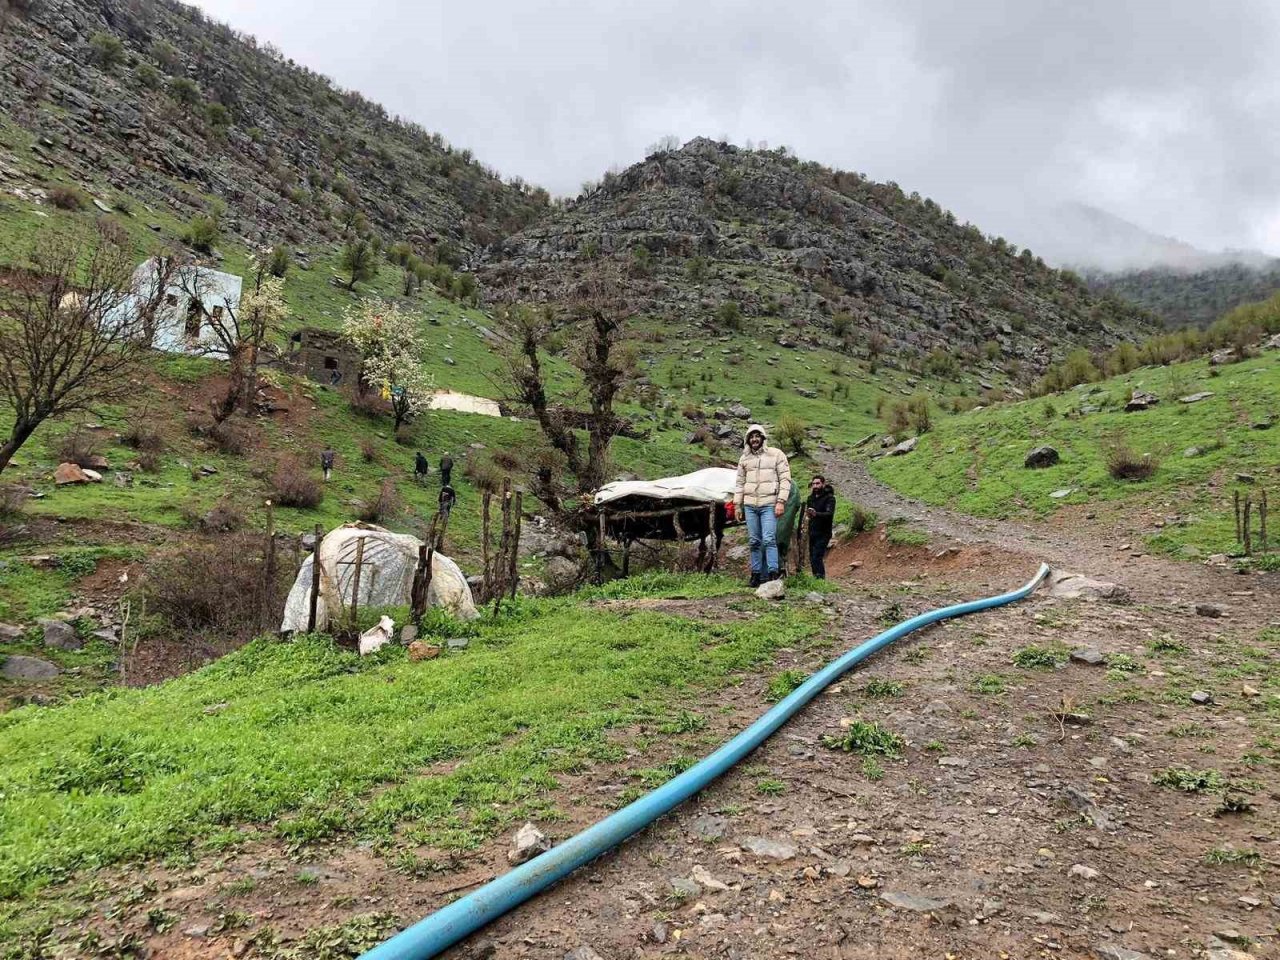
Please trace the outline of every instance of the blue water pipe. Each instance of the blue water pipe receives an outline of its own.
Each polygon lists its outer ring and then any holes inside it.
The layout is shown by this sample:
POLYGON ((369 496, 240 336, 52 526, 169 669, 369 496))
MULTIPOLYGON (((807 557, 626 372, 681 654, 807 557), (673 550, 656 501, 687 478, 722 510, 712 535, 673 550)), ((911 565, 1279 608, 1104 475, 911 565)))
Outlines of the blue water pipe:
POLYGON ((1028 596, 1050 571, 1044 563, 1034 577, 1022 587, 1009 593, 952 605, 915 616, 871 638, 822 669, 737 736, 692 767, 660 787, 566 841, 439 910, 362 955, 361 960, 428 960, 619 844, 694 795, 746 757, 824 689, 864 659, 913 631, 943 620, 1015 602, 1028 596))

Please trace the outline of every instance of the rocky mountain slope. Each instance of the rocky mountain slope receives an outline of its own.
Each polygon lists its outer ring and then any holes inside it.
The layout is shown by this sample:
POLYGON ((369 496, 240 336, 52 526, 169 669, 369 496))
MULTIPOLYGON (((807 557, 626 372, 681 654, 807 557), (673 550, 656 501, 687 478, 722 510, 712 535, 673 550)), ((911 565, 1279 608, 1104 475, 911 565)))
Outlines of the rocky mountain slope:
POLYGON ((1189 270, 1160 267, 1116 273, 1090 273, 1086 275, 1090 287, 1101 293, 1110 293, 1142 306, 1166 320, 1170 325, 1206 327, 1225 313, 1243 304, 1267 299, 1280 290, 1280 259, 1263 264, 1256 261, 1225 263, 1205 269, 1189 270))
MULTIPOLYGON (((11 0, 0 5, 0 124, 24 133, 37 168, 55 180, 67 175, 107 201, 166 208, 181 219, 207 210, 213 197, 227 204, 224 225, 250 245, 283 240, 299 244, 330 238, 363 217, 389 240, 406 240, 424 249, 446 243, 452 257, 521 227, 547 209, 547 194, 518 182, 507 183, 434 133, 387 116, 385 109, 286 59, 278 51, 206 18, 199 10, 165 0, 105 0, 92 4, 58 0, 11 0)), ((7 191, 41 189, 39 179, 25 176, 0 153, 0 183, 7 191)))
POLYGON ((730 301, 745 318, 780 319, 791 328, 781 338, 844 337, 854 349, 879 332, 887 349, 914 356, 938 350, 1015 358, 1038 368, 1073 345, 1101 346, 1146 332, 1153 323, 1144 312, 1115 298, 1093 295, 1075 275, 1054 270, 1032 255, 963 223, 932 201, 859 176, 800 161, 782 151, 751 151, 699 137, 677 150, 663 150, 603 182, 564 209, 489 248, 479 270, 492 299, 554 303, 571 300, 582 272, 595 260, 615 275, 638 311, 682 324, 701 323, 720 329, 735 322, 734 309, 716 314, 730 301))

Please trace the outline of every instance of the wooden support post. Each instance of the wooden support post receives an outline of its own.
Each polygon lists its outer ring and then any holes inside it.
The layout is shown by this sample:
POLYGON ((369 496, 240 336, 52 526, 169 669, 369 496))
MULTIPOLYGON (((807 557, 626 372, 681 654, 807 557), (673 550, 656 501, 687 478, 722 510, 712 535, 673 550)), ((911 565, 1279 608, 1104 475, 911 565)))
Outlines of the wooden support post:
POLYGON ((623 540, 622 563, 622 577, 627 578, 630 574, 630 552, 632 540, 628 537, 623 540))
POLYGON ((806 516, 803 505, 798 512, 793 533, 795 544, 795 569, 797 573, 803 573, 805 569, 805 526, 806 516))
POLYGON ((482 602, 488 599, 492 592, 491 545, 491 506, 492 492, 487 490, 483 493, 482 504, 482 585, 483 596, 480 598, 482 602))
POLYGON ((1241 520, 1241 513, 1240 494, 1239 490, 1234 490, 1233 495, 1235 519, 1236 541, 1240 544, 1243 540, 1243 534, 1241 520))
POLYGON ((1243 522, 1243 534, 1244 552, 1245 556, 1249 556, 1252 554, 1251 533, 1251 526, 1252 496, 1247 496, 1244 501, 1243 522))
POLYGON ((356 553, 350 614, 350 623, 352 630, 358 630, 359 591, 361 580, 365 541, 365 537, 360 537, 356 542, 356 553))
POLYGON ((502 531, 498 553, 495 559, 495 575, 493 589, 494 610, 493 614, 496 618, 500 610, 501 600, 506 591, 506 580, 510 561, 508 556, 511 538, 511 480, 505 477, 501 494, 502 502, 502 531))
POLYGON ((422 617, 425 611, 427 594, 431 579, 431 564, 433 551, 429 545, 424 544, 419 547, 417 567, 415 571, 411 595, 411 616, 415 623, 422 617))
POLYGON ((598 525, 596 559, 596 585, 603 584, 604 559, 607 555, 606 548, 606 536, 607 526, 605 513, 601 511, 598 515, 598 525))
POLYGON ((318 596, 321 584, 320 549, 322 538, 322 525, 316 524, 314 534, 315 539, 312 550, 312 582, 310 598, 308 624, 308 633, 314 632, 317 625, 317 612, 318 596))
POLYGON ((266 539, 264 547, 263 582, 261 586, 261 601, 258 627, 263 630, 271 620, 275 598, 276 574, 276 548, 274 532, 274 521, 272 504, 269 499, 266 503, 266 539))
POLYGON ((1268 506, 1266 489, 1264 487, 1260 492, 1259 514, 1260 524, 1261 551, 1265 554, 1268 550, 1267 515, 1268 506))
POLYGON ((522 492, 518 490, 515 494, 515 500, 513 514, 513 529, 511 541, 511 551, 509 569, 508 588, 511 599, 515 599, 518 587, 519 573, 518 564, 519 546, 522 523, 522 492))

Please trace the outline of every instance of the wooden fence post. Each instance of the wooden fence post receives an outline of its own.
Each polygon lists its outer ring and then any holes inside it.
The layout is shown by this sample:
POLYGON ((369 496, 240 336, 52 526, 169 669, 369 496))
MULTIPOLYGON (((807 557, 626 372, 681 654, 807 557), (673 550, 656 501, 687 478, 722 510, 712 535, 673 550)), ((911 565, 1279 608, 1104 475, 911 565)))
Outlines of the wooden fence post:
POLYGON ((1264 487, 1260 492, 1259 516, 1260 522, 1260 528, 1261 546, 1262 552, 1266 553, 1268 549, 1267 516, 1268 505, 1266 489, 1264 487))
POLYGON ((314 632, 317 624, 317 612, 318 596, 321 582, 320 553, 320 548, 322 540, 322 528, 320 524, 316 524, 314 534, 314 542, 312 550, 312 561, 313 565, 308 624, 308 633, 314 632))
POLYGON ((518 567, 519 545, 522 522, 522 491, 517 491, 515 495, 513 526, 509 572, 509 591, 511 599, 515 599, 517 593, 519 573, 518 567))
POLYGON ((365 537, 361 537, 357 540, 356 547, 355 569, 353 583, 353 594, 350 611, 350 622, 352 630, 358 630, 359 591, 361 580, 365 541, 365 537))
POLYGON ((598 585, 603 583, 604 560, 607 555, 606 546, 607 523, 605 514, 602 510, 598 515, 597 545, 596 554, 596 581, 598 585))
POLYGON ((431 565, 433 552, 429 544, 424 544, 419 547, 418 554, 418 563, 415 572, 411 596, 411 615, 415 623, 423 617, 432 574, 431 565))
POLYGON ((276 571, 276 547, 274 533, 274 522, 272 501, 266 500, 266 537, 264 555, 263 583, 260 595, 261 599, 257 626, 261 629, 270 622, 272 609, 275 601, 276 571))
POLYGON ((483 492, 482 505, 482 583, 483 597, 479 598, 483 602, 488 599, 492 592, 491 545, 491 507, 492 491, 487 490, 483 492))
POLYGON ((1252 555, 1251 532, 1251 522, 1252 500, 1252 496, 1246 496, 1244 503, 1243 519, 1244 543, 1244 553, 1246 557, 1252 555))
POLYGON ((1243 542, 1243 534, 1241 520, 1241 515, 1240 494, 1239 490, 1234 490, 1233 495, 1236 536, 1237 543, 1243 542))

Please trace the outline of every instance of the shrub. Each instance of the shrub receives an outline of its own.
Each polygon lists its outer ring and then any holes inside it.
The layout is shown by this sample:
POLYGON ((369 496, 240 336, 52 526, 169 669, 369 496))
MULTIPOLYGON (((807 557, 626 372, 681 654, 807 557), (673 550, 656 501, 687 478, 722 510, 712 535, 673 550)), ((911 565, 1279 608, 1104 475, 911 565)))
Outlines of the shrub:
POLYGON ((247 641, 264 629, 275 627, 291 577, 286 564, 276 563, 270 571, 265 557, 266 538, 257 534, 224 534, 200 539, 151 563, 143 587, 148 612, 160 615, 179 632, 247 641))
POLYGON ((469 457, 463 470, 464 475, 478 491, 496 493, 501 490, 503 480, 506 474, 491 458, 469 457))
POLYGON ((162 467, 162 460, 158 453, 151 451, 143 451, 138 456, 137 461, 139 469, 146 473, 158 473, 162 467))
POLYGON ((823 736, 822 743, 829 748, 859 754, 865 757, 882 756, 893 758, 900 756, 905 743, 902 737, 882 727, 877 723, 858 720, 851 723, 842 736, 823 736))
POLYGON ((395 432, 394 439, 396 444, 403 447, 415 447, 417 440, 417 432, 411 424, 402 424, 395 432))
POLYGON ((159 87, 161 78, 159 72, 154 66, 149 63, 141 63, 135 71, 135 75, 139 83, 144 87, 150 89, 155 89, 159 87))
POLYGON ((400 513, 403 508, 403 501, 393 480, 387 477, 383 482, 376 497, 362 503, 358 519, 370 523, 379 523, 400 513))
POLYGON ((795 455, 802 455, 807 437, 807 425, 804 421, 793 415, 788 414, 782 416, 779 420, 777 428, 778 439, 781 444, 790 448, 795 455))
POLYGON ((277 244, 271 251, 268 262, 268 272, 273 276, 279 278, 285 277, 291 264, 291 257, 288 247, 277 244))
POLYGON ((362 438, 359 443, 359 447, 362 460, 366 463, 372 463, 376 461, 377 457, 377 449, 375 444, 368 438, 362 438))
POLYGON ((1017 650, 1013 655, 1012 662, 1023 669, 1053 669, 1066 661, 1066 652, 1057 649, 1030 645, 1017 650))
POLYGON ((1150 454, 1137 454, 1125 438, 1116 438, 1106 447, 1106 463, 1109 475, 1117 480, 1143 480, 1153 476, 1159 465, 1159 461, 1150 454))
POLYGON ((121 40, 113 34, 102 32, 97 32, 90 39, 92 58, 96 64, 106 70, 110 70, 124 59, 125 49, 121 40))
POLYGON ((232 120, 231 115, 227 108, 221 103, 212 102, 205 105, 205 119, 209 126, 216 132, 223 132, 231 126, 232 120))
POLYGON ((54 449, 55 454, 60 463, 65 462, 74 463, 82 467, 92 467, 93 462, 99 455, 98 441, 93 433, 77 426, 59 439, 54 449))
POLYGON ((272 481, 274 501, 281 506, 308 509, 318 506, 323 498, 323 486, 321 480, 307 469, 303 463, 295 456, 286 456, 278 462, 272 481))
POLYGON ((370 389, 363 392, 356 390, 351 391, 348 398, 349 404, 353 412, 373 420, 380 419, 382 415, 387 409, 386 405, 380 398, 375 390, 370 389))
POLYGON ((851 516, 848 528, 849 536, 855 536, 860 533, 870 531, 876 528, 878 521, 876 513, 854 502, 851 508, 851 516))
POLYGON ((251 443, 251 432, 248 426, 233 420, 226 420, 213 424, 208 434, 218 451, 226 455, 233 456, 244 455, 251 443))
POLYGON ((84 192, 78 188, 70 186, 54 186, 48 192, 48 200, 59 209, 70 211, 76 211, 84 209, 88 202, 84 192))
POLYGON ((200 214, 192 218, 183 236, 184 241, 196 251, 207 254, 212 252, 218 240, 220 231, 218 223, 212 216, 200 214))
POLYGON ((23 511, 29 492, 26 488, 11 484, 1 484, 0 489, 0 520, 12 519, 18 517, 23 511))
POLYGON ((200 92, 195 82, 186 77, 176 77, 169 83, 168 90, 171 97, 180 104, 191 106, 200 100, 200 92))
POLYGON ((241 530, 246 526, 247 520, 242 510, 228 499, 222 499, 210 510, 201 516, 194 519, 194 525, 206 533, 231 533, 241 530))
POLYGON ((734 301, 726 301, 715 311, 715 319, 718 326, 724 329, 737 331, 741 326, 742 313, 739 305, 734 301))
POLYGON ((120 441, 123 445, 139 451, 157 453, 165 449, 165 440, 158 428, 144 414, 136 419, 130 421, 120 436, 120 441))

